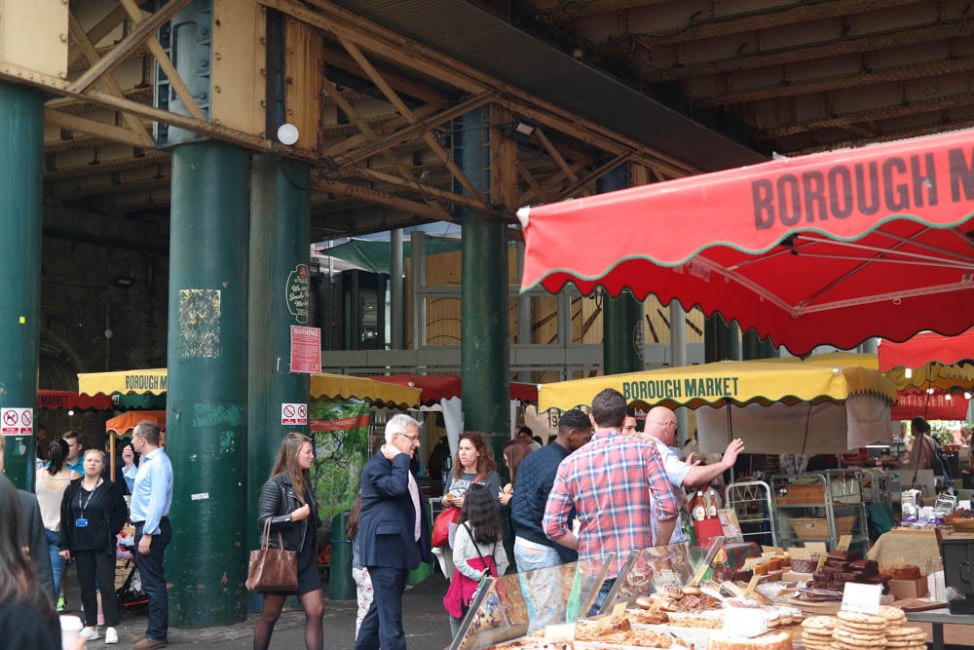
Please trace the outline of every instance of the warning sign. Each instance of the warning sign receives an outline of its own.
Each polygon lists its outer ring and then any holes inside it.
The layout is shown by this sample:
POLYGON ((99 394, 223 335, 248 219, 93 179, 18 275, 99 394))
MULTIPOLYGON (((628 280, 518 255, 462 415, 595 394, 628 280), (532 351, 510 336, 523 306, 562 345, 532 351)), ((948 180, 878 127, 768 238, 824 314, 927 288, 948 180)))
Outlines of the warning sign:
POLYGON ((0 434, 5 435, 33 435, 34 431, 33 426, 33 409, 29 408, 0 408, 0 434))
POLYGON ((308 422, 307 411, 307 405, 303 403, 282 403, 281 420, 281 425, 302 426, 306 426, 308 422))
POLYGON ((290 373, 316 373, 321 372, 321 329, 314 327, 292 326, 291 331, 290 352, 291 356, 290 363, 290 373))

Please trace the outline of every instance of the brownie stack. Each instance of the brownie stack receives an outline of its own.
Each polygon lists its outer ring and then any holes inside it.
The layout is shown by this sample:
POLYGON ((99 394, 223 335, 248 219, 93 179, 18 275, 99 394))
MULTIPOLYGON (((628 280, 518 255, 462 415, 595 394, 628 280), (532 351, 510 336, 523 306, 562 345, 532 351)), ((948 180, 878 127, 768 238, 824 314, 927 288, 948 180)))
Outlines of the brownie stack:
POLYGON ((857 553, 850 551, 833 551, 828 554, 825 564, 822 569, 813 573, 813 587, 835 591, 843 591, 844 585, 848 582, 867 584, 882 584, 884 593, 888 593, 888 585, 889 577, 880 575, 878 564, 875 560, 861 559, 857 553))

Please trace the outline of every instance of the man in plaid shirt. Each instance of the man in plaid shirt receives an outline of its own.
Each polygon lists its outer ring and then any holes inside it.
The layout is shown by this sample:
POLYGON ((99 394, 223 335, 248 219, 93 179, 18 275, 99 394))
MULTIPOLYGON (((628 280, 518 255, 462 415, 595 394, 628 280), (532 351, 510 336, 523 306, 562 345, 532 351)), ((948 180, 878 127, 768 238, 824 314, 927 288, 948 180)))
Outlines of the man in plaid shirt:
POLYGON ((592 400, 592 419, 596 432, 590 442, 560 463, 545 509, 543 528, 548 538, 562 545, 579 550, 579 561, 596 559, 614 552, 617 556, 608 574, 609 587, 632 551, 668 543, 678 521, 679 507, 656 444, 646 440, 620 434, 628 406, 622 394, 613 389, 605 389, 592 400), (580 525, 577 538, 568 525, 568 518, 573 505, 576 510, 576 518, 580 525), (652 500, 656 500, 656 540, 651 533, 652 500))

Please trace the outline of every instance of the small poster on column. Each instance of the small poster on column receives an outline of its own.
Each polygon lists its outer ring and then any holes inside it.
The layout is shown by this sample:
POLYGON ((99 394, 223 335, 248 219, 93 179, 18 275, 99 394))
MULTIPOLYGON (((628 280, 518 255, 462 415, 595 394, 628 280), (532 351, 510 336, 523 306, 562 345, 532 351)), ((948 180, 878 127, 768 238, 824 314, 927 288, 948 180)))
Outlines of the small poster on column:
POLYGON ((290 373, 317 373, 321 371, 321 328, 291 325, 290 356, 290 373))

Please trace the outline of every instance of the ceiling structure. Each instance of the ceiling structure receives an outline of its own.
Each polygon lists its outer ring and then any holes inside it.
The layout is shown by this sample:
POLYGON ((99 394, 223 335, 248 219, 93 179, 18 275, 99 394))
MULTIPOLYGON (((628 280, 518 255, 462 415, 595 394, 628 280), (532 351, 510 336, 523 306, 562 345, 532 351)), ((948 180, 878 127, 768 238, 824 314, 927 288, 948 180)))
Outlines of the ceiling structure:
MULTIPOLYGON (((517 204, 550 202, 594 192, 599 177, 627 162, 637 183, 653 182, 759 161, 775 153, 789 156, 974 126, 974 39, 970 39, 971 4, 949 0, 341 0, 212 0, 215 13, 233 11, 237 21, 255 17, 248 43, 232 38, 215 45, 214 73, 244 78, 240 85, 202 102, 171 64, 162 26, 192 1, 171 0, 156 11, 148 0, 71 0, 67 19, 69 68, 65 79, 28 76, 47 92, 45 151, 45 235, 164 250, 168 236, 170 153, 156 146, 153 131, 160 123, 306 162, 312 169, 312 239, 320 240, 451 218, 457 206, 513 221, 513 213, 487 199, 451 161, 453 119, 471 109, 490 106, 493 135, 517 140, 517 204), (278 104, 303 135, 293 148, 278 143, 261 113, 278 104), (186 109, 181 113, 153 106, 159 68, 186 109), (529 135, 514 133, 517 123, 534 129, 529 135), (283 91, 265 80, 278 75, 283 91), (267 54, 278 44, 279 60, 267 54)), ((2 65, 0 74, 17 79, 17 71, 2 65)))

